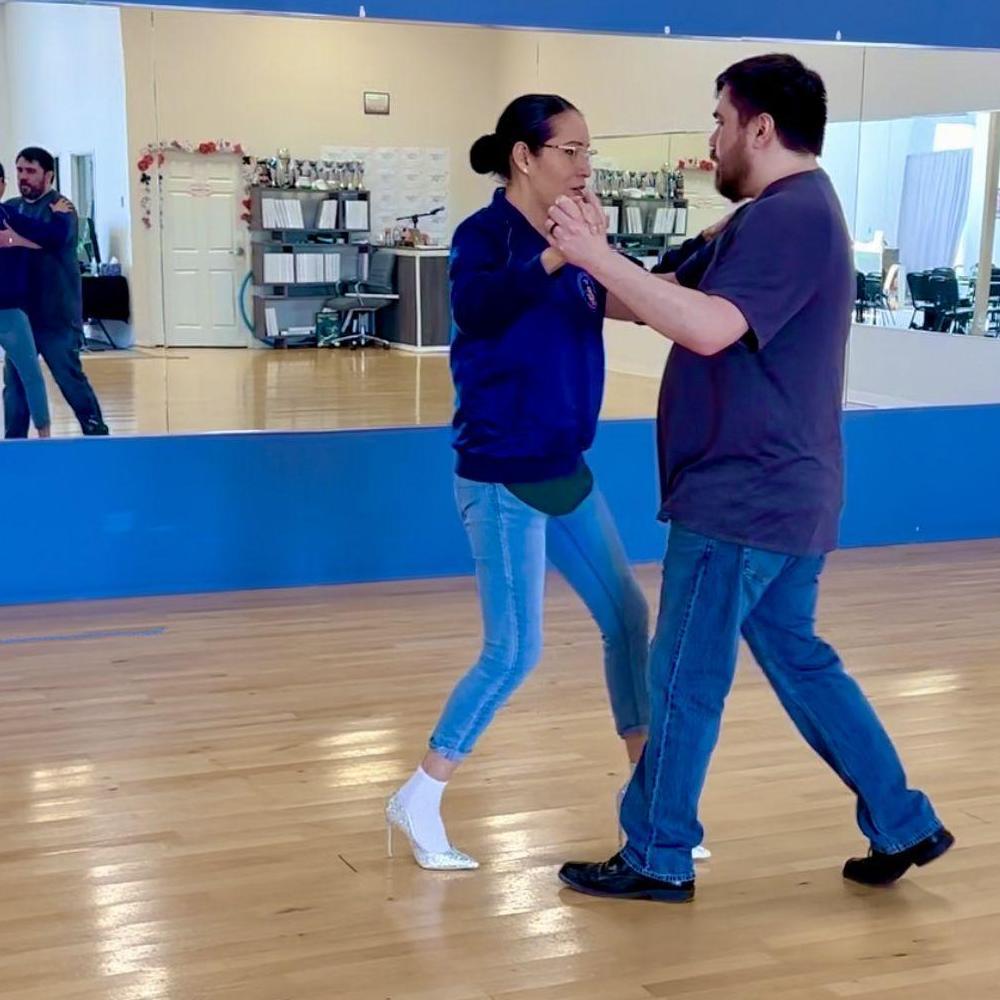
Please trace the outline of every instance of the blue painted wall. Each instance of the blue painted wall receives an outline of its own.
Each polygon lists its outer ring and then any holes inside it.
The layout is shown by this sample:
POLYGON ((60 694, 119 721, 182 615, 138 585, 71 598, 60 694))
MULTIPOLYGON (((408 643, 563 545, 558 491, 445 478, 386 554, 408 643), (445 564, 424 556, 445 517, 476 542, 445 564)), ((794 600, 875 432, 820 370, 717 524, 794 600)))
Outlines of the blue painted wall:
MULTIPOLYGON (((276 433, 10 442, 0 445, 0 484, 4 500, 3 545, 0 551, 0 603, 260 588, 436 576, 471 572, 471 561, 451 496, 452 459, 445 427, 352 432, 276 433)), ((1000 405, 920 410, 855 411, 845 414, 849 500, 843 523, 844 545, 876 545, 1000 536, 1000 405)), ((592 461, 634 560, 658 560, 664 544, 664 528, 655 521, 656 485, 652 421, 602 423, 592 461)))
MULTIPOLYGON (((428 0, 365 0, 366 14, 373 18, 662 35, 668 26, 672 35, 820 40, 832 42, 840 31, 843 41, 986 48, 1000 48, 1000 4, 993 0, 967 0, 954 8, 938 0, 883 0, 875 5, 865 0, 840 0, 835 4, 813 3, 790 4, 782 0, 717 0, 713 3, 611 3, 588 0, 428 0)), ((147 0, 147 5, 315 14, 354 17, 359 14, 360 0, 147 0)))

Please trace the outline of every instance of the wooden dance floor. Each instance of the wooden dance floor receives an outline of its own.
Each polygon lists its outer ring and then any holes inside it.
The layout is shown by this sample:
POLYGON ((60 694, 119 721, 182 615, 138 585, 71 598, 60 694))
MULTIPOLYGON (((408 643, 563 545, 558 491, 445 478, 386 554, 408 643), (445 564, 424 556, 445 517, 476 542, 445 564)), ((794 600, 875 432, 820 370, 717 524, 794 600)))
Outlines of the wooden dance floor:
MULTIPOLYGON (((852 822, 852 798, 801 743, 752 663, 743 662, 703 803, 713 861, 701 868, 698 899, 689 907, 593 900, 562 891, 555 872, 565 858, 602 859, 616 847, 611 800, 626 771, 605 708, 598 637, 573 595, 557 580, 550 587, 545 660, 453 783, 444 802, 452 839, 484 862, 477 873, 421 872, 406 855, 386 860, 381 815, 384 798, 413 768, 443 697, 477 652, 479 624, 470 580, 0 609, 0 981, 4 1000, 705 1000, 993 1000, 1000 990, 1000 542, 839 553, 827 577, 821 623, 875 701, 904 756, 913 783, 927 790, 959 841, 955 851, 886 892, 845 885, 839 875, 844 858, 864 847, 852 822)), ((641 580, 653 601, 657 569, 644 567, 641 580)))
MULTIPOLYGON (((454 400, 447 355, 414 355, 368 348, 362 351, 301 349, 292 350, 142 349, 127 351, 84 354, 84 367, 99 398, 112 435, 122 435, 257 430, 321 430, 451 424, 454 400)), ((602 418, 609 419, 654 416, 660 379, 609 372, 602 418)), ((46 371, 55 437, 80 436, 79 425, 46 371)))

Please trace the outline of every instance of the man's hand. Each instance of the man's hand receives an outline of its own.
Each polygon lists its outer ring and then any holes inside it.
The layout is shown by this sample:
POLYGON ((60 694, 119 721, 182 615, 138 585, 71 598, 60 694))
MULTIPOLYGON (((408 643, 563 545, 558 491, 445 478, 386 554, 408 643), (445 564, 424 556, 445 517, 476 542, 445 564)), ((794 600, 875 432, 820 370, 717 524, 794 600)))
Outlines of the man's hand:
POLYGON ((607 219, 602 206, 596 195, 588 189, 584 193, 583 200, 579 201, 562 195, 549 210, 549 242, 570 263, 589 271, 609 254, 613 253, 607 242, 607 219))

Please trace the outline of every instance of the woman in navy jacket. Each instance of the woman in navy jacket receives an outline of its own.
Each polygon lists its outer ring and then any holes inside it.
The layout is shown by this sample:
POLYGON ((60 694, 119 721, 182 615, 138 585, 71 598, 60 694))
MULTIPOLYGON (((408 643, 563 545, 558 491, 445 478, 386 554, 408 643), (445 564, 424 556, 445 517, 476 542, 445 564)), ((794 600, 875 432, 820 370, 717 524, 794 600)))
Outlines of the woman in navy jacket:
MULTIPOLYGON (((515 100, 501 115, 495 132, 478 140, 470 151, 473 170, 502 179, 490 205, 465 220, 454 234, 451 263, 453 330, 450 362, 457 396, 453 439, 457 457, 455 494, 475 558, 485 640, 480 658, 456 686, 429 741, 429 751, 412 778, 388 801, 387 822, 407 835, 418 864, 429 869, 476 868, 477 862, 450 844, 439 812, 446 782, 503 705, 536 664, 541 654, 546 560, 551 561, 587 605, 603 636, 605 672, 616 728, 634 764, 643 749, 648 718, 647 681, 648 611, 609 511, 584 458, 594 440, 604 387, 603 325, 607 303, 605 289, 549 246, 545 228, 548 207, 562 194, 581 199, 590 175, 590 137, 584 117, 567 100, 554 95, 526 95, 515 100)), ((590 220, 603 232, 604 217, 590 220)))

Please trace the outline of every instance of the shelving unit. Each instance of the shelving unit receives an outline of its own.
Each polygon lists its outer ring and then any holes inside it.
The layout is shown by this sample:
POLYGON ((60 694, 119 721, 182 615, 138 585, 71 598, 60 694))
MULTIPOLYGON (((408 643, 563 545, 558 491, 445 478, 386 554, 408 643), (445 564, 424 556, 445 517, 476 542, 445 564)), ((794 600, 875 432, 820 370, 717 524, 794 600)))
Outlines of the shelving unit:
POLYGON ((371 218, 370 194, 366 191, 322 191, 255 187, 251 189, 251 269, 253 278, 254 334, 257 339, 272 346, 306 346, 316 344, 315 316, 325 301, 338 295, 338 282, 358 279, 361 249, 370 243, 370 229, 346 229, 346 203, 361 201, 368 203, 367 217, 369 226, 371 218), (300 282, 296 280, 268 281, 265 271, 265 257, 270 254, 285 254, 294 258, 308 254, 334 254, 340 258, 336 280, 300 282), (298 201, 301 206, 303 228, 265 227, 263 202, 267 199, 298 201), (324 202, 338 202, 336 214, 339 228, 319 228, 324 202), (267 312, 274 309, 278 334, 267 329, 267 312), (289 336, 282 332, 293 329, 310 329, 311 333, 289 336))
POLYGON ((626 208, 631 207, 639 207, 642 214, 642 232, 638 233, 621 232, 608 234, 609 242, 625 251, 634 252, 641 256, 661 255, 671 243, 681 242, 687 237, 687 220, 681 230, 668 233, 656 233, 652 231, 658 208, 682 210, 687 214, 688 204, 686 199, 669 199, 653 197, 617 196, 602 198, 603 205, 618 208, 618 225, 620 230, 626 227, 626 208))

